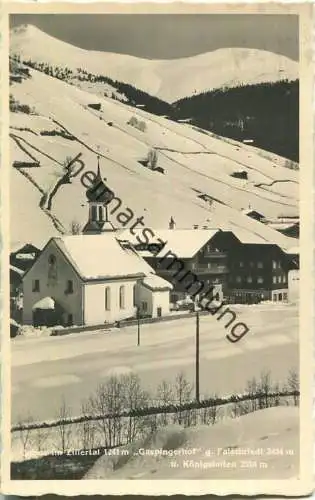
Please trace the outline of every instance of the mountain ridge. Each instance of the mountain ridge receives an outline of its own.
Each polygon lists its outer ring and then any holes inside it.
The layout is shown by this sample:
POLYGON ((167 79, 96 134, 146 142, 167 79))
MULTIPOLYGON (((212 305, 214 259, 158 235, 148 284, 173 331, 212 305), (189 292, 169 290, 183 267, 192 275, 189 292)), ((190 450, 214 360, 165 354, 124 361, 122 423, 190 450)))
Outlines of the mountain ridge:
POLYGON ((77 47, 52 36, 31 25, 23 25, 10 30, 10 50, 11 54, 19 53, 24 59, 30 58, 38 62, 46 62, 53 65, 62 66, 69 66, 73 69, 81 67, 93 73, 102 74, 111 78, 134 86, 169 103, 194 94, 221 87, 232 87, 244 84, 279 81, 284 79, 293 80, 298 79, 298 63, 284 56, 257 49, 233 48, 224 48, 209 52, 183 58, 164 60, 146 59, 124 54, 88 50, 77 47))

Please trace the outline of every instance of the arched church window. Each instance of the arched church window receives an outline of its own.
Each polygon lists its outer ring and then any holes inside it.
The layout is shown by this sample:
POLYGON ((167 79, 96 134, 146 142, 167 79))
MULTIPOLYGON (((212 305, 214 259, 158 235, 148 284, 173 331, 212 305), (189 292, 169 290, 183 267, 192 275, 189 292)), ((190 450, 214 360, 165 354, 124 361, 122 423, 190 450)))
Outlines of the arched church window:
POLYGON ((107 286, 105 289, 105 310, 109 311, 110 309, 110 287, 107 286))
POLYGON ((50 254, 48 258, 48 286, 51 285, 55 285, 57 281, 57 264, 55 255, 51 254, 50 254))
POLYGON ((125 287, 123 284, 119 289, 119 299, 120 309, 124 309, 125 307, 125 287))
POLYGON ((100 206, 98 208, 99 215, 98 219, 99 221, 103 221, 104 220, 103 215, 103 208, 104 207, 100 206))

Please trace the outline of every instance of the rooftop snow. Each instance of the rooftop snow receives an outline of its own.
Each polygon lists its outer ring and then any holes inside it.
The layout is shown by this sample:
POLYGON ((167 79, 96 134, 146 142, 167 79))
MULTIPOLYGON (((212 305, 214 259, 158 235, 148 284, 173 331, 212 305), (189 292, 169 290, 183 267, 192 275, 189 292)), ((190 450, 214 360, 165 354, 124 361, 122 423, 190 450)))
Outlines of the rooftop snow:
POLYGON ((143 283, 146 286, 150 289, 155 290, 165 289, 169 290, 174 288, 173 287, 171 283, 170 283, 166 280, 154 274, 150 274, 150 275, 144 278, 143 283))
POLYGON ((109 232, 101 235, 75 235, 58 238, 53 239, 61 250, 68 258, 83 279, 99 279, 119 277, 136 276, 143 277, 151 268, 134 251, 125 249, 118 241, 113 233, 109 232))
POLYGON ((55 307, 55 300, 50 297, 44 297, 33 305, 32 309, 34 310, 37 309, 54 309, 55 307))
MULTIPOLYGON (((157 255, 161 257, 168 252, 173 252, 178 258, 191 258, 220 230, 216 229, 204 229, 200 230, 196 229, 169 229, 165 230, 153 230, 154 236, 148 243, 152 244, 157 243, 165 242, 165 246, 163 248, 157 255)), ((125 239, 129 239, 133 244, 139 243, 138 237, 142 236, 142 230, 134 230, 135 235, 132 235, 130 231, 126 230, 121 236, 125 239)))

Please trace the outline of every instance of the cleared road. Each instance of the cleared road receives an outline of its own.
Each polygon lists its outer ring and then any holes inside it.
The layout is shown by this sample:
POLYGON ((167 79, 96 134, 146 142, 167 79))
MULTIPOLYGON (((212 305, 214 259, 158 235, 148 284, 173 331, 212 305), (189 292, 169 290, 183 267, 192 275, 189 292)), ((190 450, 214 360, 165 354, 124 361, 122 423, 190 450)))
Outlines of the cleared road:
MULTIPOLYGON (((100 383, 113 374, 121 374, 133 371, 139 374, 144 385, 153 395, 157 385, 164 379, 172 382, 180 371, 193 383, 195 374, 195 317, 173 321, 141 326, 141 345, 137 347, 137 327, 130 327, 108 333, 102 332, 73 334, 68 336, 31 339, 16 338, 12 340, 12 419, 13 423, 29 414, 37 420, 55 418, 61 401, 64 396, 74 415, 79 414, 82 400, 89 397, 100 383)), ((230 343, 226 338, 225 320, 210 316, 200 316, 200 396, 215 394, 221 395, 244 391, 247 380, 254 376, 258 377, 263 370, 270 371, 274 381, 283 382, 292 368, 298 369, 299 363, 298 338, 298 317, 296 307, 271 305, 233 308, 237 313, 237 321, 244 321, 251 331, 237 344, 230 343)))

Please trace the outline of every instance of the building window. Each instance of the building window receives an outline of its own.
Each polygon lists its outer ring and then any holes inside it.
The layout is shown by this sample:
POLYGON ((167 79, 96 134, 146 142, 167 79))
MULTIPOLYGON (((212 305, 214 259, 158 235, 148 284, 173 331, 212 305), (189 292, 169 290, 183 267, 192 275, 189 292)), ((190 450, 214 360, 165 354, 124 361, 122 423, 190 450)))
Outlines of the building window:
POLYGON ((106 287, 105 290, 105 310, 110 311, 110 287, 106 287))
POLYGON ((254 263, 252 260, 250 263, 250 267, 253 268, 254 268, 254 263))
POLYGON ((67 294, 72 294, 73 292, 73 282, 72 280, 68 280, 67 282, 67 286, 65 292, 67 294))
POLYGON ((211 267, 211 263, 208 263, 207 266, 210 270, 211 267))
POLYGON ((237 276, 236 278, 236 282, 239 283, 241 283, 242 280, 240 276, 237 276))
POLYGON ((277 262, 273 260, 272 263, 273 270, 274 269, 278 268, 277 267, 277 262))
POLYGON ((283 300, 286 301, 287 301, 288 297, 288 295, 285 291, 283 294, 283 300))
POLYGON ((143 301, 144 302, 141 302, 142 311, 145 312, 147 311, 147 302, 143 301))
POLYGON ((277 282, 277 277, 275 276, 273 276, 273 284, 276 284, 277 282))
POLYGON ((239 262, 239 267, 243 268, 244 266, 244 262, 242 261, 239 262))
POLYGON ((260 269, 264 268, 263 267, 263 262, 259 261, 258 260, 257 267, 260 269))
POLYGON ((57 263, 55 255, 51 254, 50 253, 48 260, 48 286, 53 286, 56 284, 57 280, 57 263))
POLYGON ((40 281, 38 279, 34 279, 36 280, 33 280, 32 289, 33 292, 39 292, 40 290, 40 281))
POLYGON ((273 297, 273 301, 277 301, 277 294, 274 294, 273 297))
POLYGON ((192 263, 191 267, 194 271, 196 268, 196 263, 192 263))
POLYGON ((257 283, 262 284, 264 281, 263 277, 259 276, 258 278, 257 276, 257 283))
POLYGON ((286 283, 287 279, 286 280, 286 275, 284 274, 282 278, 283 283, 286 283))
POLYGON ((100 206, 98 208, 99 215, 98 219, 99 221, 103 221, 104 220, 103 215, 103 208, 104 207, 100 206))
POLYGON ((281 261, 278 261, 278 268, 281 268, 281 261))
POLYGON ((250 276, 248 276, 247 279, 247 283, 252 283, 253 281, 252 277, 250 276))
POLYGON ((125 307, 125 287, 123 284, 119 289, 119 301, 120 309, 124 309, 125 307))
POLYGON ((50 255, 48 260, 50 265, 54 265, 56 262, 56 257, 52 254, 50 255))
POLYGON ((278 283, 281 283, 282 279, 281 280, 281 276, 278 276, 278 283))
POLYGON ((97 220, 97 206, 93 205, 92 205, 91 209, 92 213, 92 220, 95 221, 97 220))

